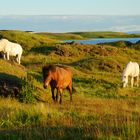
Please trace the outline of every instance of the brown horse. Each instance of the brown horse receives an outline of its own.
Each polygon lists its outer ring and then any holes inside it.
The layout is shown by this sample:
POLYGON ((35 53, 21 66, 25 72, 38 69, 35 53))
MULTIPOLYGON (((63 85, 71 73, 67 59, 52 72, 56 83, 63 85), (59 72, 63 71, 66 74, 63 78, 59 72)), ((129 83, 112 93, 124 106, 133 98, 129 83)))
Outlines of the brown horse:
POLYGON ((58 100, 58 95, 60 95, 60 105, 62 102, 62 95, 63 89, 67 88, 70 94, 70 101, 72 101, 72 73, 71 69, 65 66, 53 65, 47 65, 49 66, 45 66, 42 68, 43 76, 44 84, 44 88, 47 88, 49 84, 51 86, 52 98, 53 100, 57 102, 58 100), (56 97, 54 94, 54 90, 57 89, 56 97))

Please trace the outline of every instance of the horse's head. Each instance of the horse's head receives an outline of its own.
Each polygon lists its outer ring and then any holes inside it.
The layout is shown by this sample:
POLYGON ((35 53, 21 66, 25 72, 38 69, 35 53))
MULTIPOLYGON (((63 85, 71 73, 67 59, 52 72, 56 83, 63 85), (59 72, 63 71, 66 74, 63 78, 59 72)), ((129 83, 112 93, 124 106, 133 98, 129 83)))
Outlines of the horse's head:
POLYGON ((121 78, 122 86, 125 87, 127 86, 128 82, 128 76, 123 75, 125 76, 123 76, 122 74, 121 78))
POLYGON ((44 83, 43 87, 46 88, 47 88, 49 84, 52 79, 51 72, 49 69, 49 67, 45 66, 42 68, 43 76, 43 83, 44 83))

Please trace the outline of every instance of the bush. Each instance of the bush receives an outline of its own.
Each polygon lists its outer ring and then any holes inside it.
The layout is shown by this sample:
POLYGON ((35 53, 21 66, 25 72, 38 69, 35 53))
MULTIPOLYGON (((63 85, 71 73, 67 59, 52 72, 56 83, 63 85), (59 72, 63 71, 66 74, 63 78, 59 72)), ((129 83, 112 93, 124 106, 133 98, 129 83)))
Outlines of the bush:
POLYGON ((73 45, 63 45, 59 44, 56 46, 55 53, 55 54, 66 57, 79 56, 79 52, 77 48, 72 46, 73 45))
POLYGON ((115 71, 113 72, 122 71, 121 65, 120 65, 118 61, 111 59, 107 59, 105 60, 101 60, 99 63, 99 69, 102 70, 109 72, 112 72, 115 71))
POLYGON ((26 103, 35 103, 37 101, 36 97, 37 93, 37 90, 33 83, 34 81, 33 77, 29 75, 27 75, 27 78, 22 79, 22 85, 21 90, 18 96, 19 101, 26 103))
POLYGON ((122 39, 122 41, 109 42, 101 43, 98 44, 102 45, 109 45, 123 48, 126 47, 130 47, 131 48, 133 44, 134 43, 132 43, 129 41, 123 41, 122 39))

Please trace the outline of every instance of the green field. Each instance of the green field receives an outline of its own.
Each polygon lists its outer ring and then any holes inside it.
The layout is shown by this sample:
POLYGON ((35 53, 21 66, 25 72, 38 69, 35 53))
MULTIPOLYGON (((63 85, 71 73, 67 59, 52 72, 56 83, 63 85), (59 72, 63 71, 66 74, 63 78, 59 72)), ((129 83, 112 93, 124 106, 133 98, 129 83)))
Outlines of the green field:
MULTIPOLYGON (((21 44, 24 50, 21 60, 21 65, 19 65, 13 60, 7 61, 0 58, 0 136, 0 140, 34 140, 57 139, 55 140, 70 139, 79 140, 83 139, 116 140, 123 140, 125 139, 136 140, 140 139, 140 87, 133 87, 121 88, 120 77, 124 67, 129 61, 137 61, 140 65, 140 42, 133 44, 124 41, 112 43, 107 43, 99 45, 90 45, 75 43, 71 44, 67 44, 59 42, 65 36, 57 34, 40 34, 18 31, 0 31, 0 36, 14 42, 21 44), (73 102, 70 102, 70 98, 68 92, 64 90, 63 97, 63 101, 62 105, 52 102, 50 87, 47 89, 43 89, 42 74, 41 70, 43 66, 48 64, 59 64, 71 67, 73 74, 73 85, 76 91, 73 94, 73 102), (16 91, 19 94, 15 97, 16 91)), ((70 38, 74 36, 73 35, 69 35, 70 38)), ((78 33, 74 33, 80 37, 78 33)), ((84 35, 81 39, 86 37, 84 35)))

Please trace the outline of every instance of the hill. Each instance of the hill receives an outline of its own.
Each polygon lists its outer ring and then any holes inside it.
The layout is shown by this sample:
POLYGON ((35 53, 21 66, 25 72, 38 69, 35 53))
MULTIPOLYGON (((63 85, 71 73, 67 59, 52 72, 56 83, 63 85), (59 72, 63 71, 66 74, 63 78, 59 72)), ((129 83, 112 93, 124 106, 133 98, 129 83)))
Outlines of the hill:
POLYGON ((101 32, 101 31, 99 32, 77 32, 61 33, 44 33, 46 32, 39 33, 37 34, 45 35, 53 39, 64 40, 75 40, 75 39, 79 40, 83 39, 98 38, 127 38, 140 37, 140 34, 130 34, 122 32, 111 32, 107 31, 101 32))
POLYGON ((73 32, 73 34, 79 35, 85 38, 124 38, 131 37, 129 38, 134 37, 140 37, 140 34, 129 34, 122 32, 110 32, 107 31, 103 32, 73 32))
POLYGON ((69 40, 80 39, 78 40, 85 39, 80 35, 79 35, 72 33, 53 33, 41 32, 43 33, 38 33, 36 34, 44 35, 50 38, 60 40, 69 40))
MULTIPOLYGON (((132 138, 136 139, 140 137, 139 133, 140 105, 140 87, 136 87, 132 88, 128 87, 123 89, 121 86, 120 77, 124 67, 129 61, 137 61, 140 65, 140 58, 139 60, 140 53, 139 49, 131 47, 125 42, 113 44, 103 44, 93 45, 74 43, 62 43, 53 39, 51 39, 45 35, 38 35, 30 33, 17 31, 0 31, 1 36, 7 38, 12 41, 21 43, 25 51, 21 60, 21 65, 19 65, 14 62, 0 59, 0 78, 7 84, 12 85, 12 87, 18 86, 21 81, 21 87, 17 98, 13 97, 6 98, 0 97, 0 130, 1 132, 0 139, 4 139, 7 136, 11 138, 13 136, 18 138, 23 137, 31 140, 35 137, 38 139, 54 138, 55 139, 73 139, 76 135, 80 140, 81 136, 84 139, 90 138, 95 139, 102 139, 106 138, 123 139, 132 138), (73 102, 69 103, 69 95, 67 91, 64 91, 63 96, 63 104, 61 105, 53 102, 50 87, 45 90, 43 87, 42 66, 47 65, 48 64, 60 64, 69 66, 73 72, 73 85, 76 91, 73 95, 73 102), (24 79, 21 77, 27 77, 24 79), (10 83, 16 83, 13 85, 10 83)), ((135 44, 139 47, 139 41, 135 44)))
POLYGON ((28 51, 33 47, 43 46, 44 45, 54 43, 57 41, 55 40, 54 40, 48 37, 42 35, 36 34, 32 32, 27 32, 15 30, 0 30, 0 38, 5 38, 13 42, 15 42, 21 44, 21 46, 22 46, 24 50, 28 50, 28 51))
POLYGON ((8 80, 12 82, 12 78, 14 80, 13 83, 14 84, 17 82, 19 85, 18 80, 18 79, 22 78, 26 76, 26 68, 24 66, 20 66, 14 62, 8 62, 1 59, 0 60, 0 81, 1 81, 0 83, 2 83, 2 81, 5 82, 3 81, 8 80))

